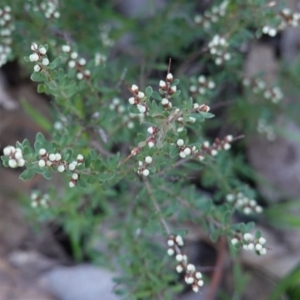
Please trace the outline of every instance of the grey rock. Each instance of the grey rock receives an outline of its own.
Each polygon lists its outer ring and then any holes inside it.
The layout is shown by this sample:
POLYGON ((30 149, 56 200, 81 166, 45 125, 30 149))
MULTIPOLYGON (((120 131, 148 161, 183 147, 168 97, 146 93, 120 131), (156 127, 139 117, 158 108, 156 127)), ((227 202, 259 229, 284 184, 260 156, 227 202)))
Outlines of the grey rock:
POLYGON ((45 274, 42 279, 44 285, 60 300, 105 300, 117 300, 121 299, 115 295, 113 291, 115 285, 112 279, 114 275, 112 272, 86 264, 82 264, 74 267, 57 267, 45 274))

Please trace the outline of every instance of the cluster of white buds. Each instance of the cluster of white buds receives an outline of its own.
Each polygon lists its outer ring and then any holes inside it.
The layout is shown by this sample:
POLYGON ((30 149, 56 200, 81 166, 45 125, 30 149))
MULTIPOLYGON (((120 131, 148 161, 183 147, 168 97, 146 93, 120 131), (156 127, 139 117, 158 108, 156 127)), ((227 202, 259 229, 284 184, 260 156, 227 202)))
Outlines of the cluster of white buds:
POLYGON ((271 37, 275 37, 277 34, 277 30, 276 28, 265 25, 262 29, 262 33, 270 36, 271 37))
MULTIPOLYGON (((209 112, 210 111, 210 107, 207 105, 203 104, 199 105, 198 103, 194 103, 193 108, 193 113, 205 112, 209 112)), ((184 118, 180 116, 175 120, 179 123, 179 127, 177 128, 177 132, 182 132, 184 129, 184 118)), ((191 116, 189 116, 188 120, 185 120, 190 123, 194 123, 196 122, 196 118, 191 116)))
POLYGON ((148 167, 153 161, 152 157, 150 156, 146 156, 144 160, 145 161, 139 161, 138 164, 139 162, 139 167, 137 172, 139 175, 148 176, 150 172, 148 168, 148 167))
POLYGON ((121 105, 121 100, 118 98, 116 97, 112 99, 112 103, 109 105, 109 109, 113 111, 116 111, 117 113, 122 115, 123 122, 125 123, 128 129, 130 129, 134 128, 135 124, 133 120, 136 119, 138 119, 141 124, 144 120, 144 114, 140 113, 134 114, 136 113, 133 113, 125 114, 126 110, 126 108, 122 103, 121 105))
POLYGON ((207 10, 202 14, 204 15, 196 15, 194 19, 195 23, 202 26, 206 29, 208 29, 210 28, 212 23, 216 23, 219 19, 219 18, 224 16, 226 14, 226 10, 229 3, 229 1, 225 0, 219 5, 213 6, 209 11, 207 10))
POLYGON ((95 54, 95 66, 97 66, 101 64, 106 62, 107 60, 107 56, 104 54, 98 52, 96 53, 95 54))
POLYGON ((0 41, 1 39, 0 48, 0 67, 6 63, 11 52, 12 51, 11 46, 12 40, 11 35, 15 28, 14 24, 12 21, 11 11, 11 7, 9 6, 5 6, 4 8, 0 9, 0 41))
POLYGON ((133 97, 130 97, 128 100, 131 105, 135 105, 141 114, 143 114, 147 113, 148 109, 148 107, 144 101, 145 95, 144 93, 140 91, 137 85, 133 84, 130 89, 131 94, 132 92, 133 97))
POLYGON ((112 40, 109 36, 111 30, 111 26, 109 24, 99 25, 100 34, 99 36, 101 41, 103 45, 103 46, 108 47, 112 47, 114 44, 114 40, 112 40))
POLYGON ((34 192, 32 192, 30 197, 31 199, 31 207, 35 208, 39 207, 48 208, 49 206, 49 198, 50 198, 48 194, 39 195, 41 194, 35 190, 34 192))
POLYGON ((276 86, 274 87, 267 87, 266 83, 263 80, 255 78, 247 78, 247 77, 243 79, 243 85, 252 89, 253 92, 257 94, 259 93, 262 94, 265 99, 270 100, 274 103, 277 103, 283 99, 283 94, 280 88, 276 86))
POLYGON ((24 161, 22 150, 13 146, 8 146, 4 148, 3 151, 4 156, 10 157, 8 163, 9 167, 14 168, 19 167, 23 167, 25 164, 25 159, 24 161))
POLYGON ((186 255, 183 253, 181 248, 185 245, 184 244, 182 237, 179 235, 173 236, 175 235, 170 235, 167 240, 168 248, 167 252, 169 256, 174 256, 175 254, 175 258, 178 263, 176 270, 179 273, 185 272, 185 282, 190 285, 191 285, 194 292, 198 292, 200 287, 201 287, 205 284, 204 283, 201 272, 197 271, 195 265, 188 263, 188 259, 186 255))
POLYGON ((256 238, 250 233, 246 233, 242 234, 238 233, 231 240, 231 244, 237 247, 241 247, 245 250, 252 250, 256 252, 256 254, 261 255, 265 255, 267 252, 267 248, 265 247, 266 241, 266 239, 262 237, 258 238, 256 238))
POLYGON ((154 146, 156 142, 156 135, 159 131, 159 128, 154 126, 152 126, 148 128, 147 131, 150 134, 148 138, 147 137, 147 141, 149 148, 155 147, 154 146))
POLYGON ((237 192, 239 193, 231 193, 226 195, 226 200, 227 202, 232 204, 235 208, 241 211, 245 214, 248 215, 258 213, 262 213, 263 209, 260 205, 257 204, 257 201, 246 196, 241 192, 237 192))
POLYGON ((48 1, 44 1, 37 5, 33 6, 31 6, 29 2, 28 7, 30 9, 31 9, 36 12, 42 12, 47 19, 53 19, 53 18, 57 19, 60 17, 59 6, 59 1, 57 0, 46 0, 48 1))
POLYGON ((181 158, 185 158, 190 155, 192 154, 192 152, 196 151, 196 147, 195 146, 191 147, 183 145, 185 144, 183 139, 178 139, 176 143, 177 147, 178 145, 179 151, 179 155, 181 158))
POLYGON ((49 60, 46 55, 47 51, 46 47, 42 46, 43 45, 38 46, 36 43, 32 43, 31 48, 31 49, 33 52, 33 53, 29 55, 29 59, 31 62, 35 62, 36 64, 34 67, 34 72, 40 72, 44 67, 49 65, 49 60))
POLYGON ((300 24, 300 14, 296 12, 293 13, 290 9, 286 8, 284 8, 279 12, 278 16, 277 16, 279 20, 278 24, 274 27, 272 25, 272 27, 267 25, 262 28, 262 32, 272 37, 276 36, 277 33, 287 28, 288 27, 298 27, 300 24))
POLYGON ((285 8, 281 10, 280 15, 281 19, 281 23, 279 24, 278 29, 281 30, 285 29, 287 27, 298 27, 300 24, 300 14, 296 12, 292 12, 290 9, 286 8, 285 8))
POLYGON ((62 51, 65 53, 69 54, 69 59, 68 64, 69 68, 77 70, 76 71, 76 75, 77 79, 81 80, 84 79, 89 79, 91 75, 91 74, 90 70, 84 68, 87 62, 85 58, 79 57, 78 53, 76 51, 72 51, 71 46, 69 45, 63 45, 62 47, 62 51))
POLYGON ((271 125, 267 124, 265 120, 263 119, 259 119, 258 122, 257 127, 257 131, 262 134, 264 134, 269 141, 274 141, 276 139, 276 135, 274 129, 275 128, 271 125))
POLYGON ((83 163, 84 159, 83 155, 79 154, 78 153, 77 160, 75 161, 70 162, 72 163, 65 162, 67 161, 62 160, 62 157, 60 153, 48 153, 46 149, 43 148, 39 150, 39 157, 38 166, 42 168, 47 166, 50 167, 57 167, 57 171, 61 173, 68 169, 68 170, 72 172, 71 181, 70 179, 69 185, 70 187, 74 187, 77 183, 79 177, 78 173, 75 172, 76 167, 83 163))
POLYGON ((233 137, 232 135, 228 135, 222 140, 221 140, 218 138, 217 137, 212 145, 209 145, 211 144, 207 141, 206 141, 202 144, 200 149, 196 151, 193 151, 193 155, 201 161, 203 161, 206 155, 215 156, 217 155, 219 151, 225 150, 226 151, 230 149, 231 147, 230 143, 233 141, 233 137))
POLYGON ((210 54, 214 57, 214 61, 216 65, 220 65, 224 63, 225 61, 229 61, 231 58, 231 54, 227 51, 228 45, 229 47, 228 43, 225 38, 220 36, 221 35, 215 35, 208 45, 210 54))
POLYGON ((162 98, 161 103, 163 106, 164 107, 168 109, 172 108, 172 104, 170 100, 171 96, 177 91, 177 89, 176 85, 172 85, 172 83, 174 79, 172 73, 168 73, 165 79, 165 82, 164 80, 160 80, 159 85, 159 93, 163 95, 163 100, 162 98))
POLYGON ((202 75, 200 76, 199 76, 197 81, 197 85, 193 84, 189 87, 190 92, 194 94, 197 93, 204 95, 207 91, 215 88, 215 84, 214 81, 211 80, 206 78, 206 77, 202 75))

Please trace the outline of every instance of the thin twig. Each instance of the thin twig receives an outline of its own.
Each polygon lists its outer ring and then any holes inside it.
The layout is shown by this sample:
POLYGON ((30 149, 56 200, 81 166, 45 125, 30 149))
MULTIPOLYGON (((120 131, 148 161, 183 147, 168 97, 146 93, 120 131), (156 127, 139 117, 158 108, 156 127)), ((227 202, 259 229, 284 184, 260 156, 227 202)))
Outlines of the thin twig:
POLYGON ((208 300, 212 300, 216 299, 216 296, 219 285, 222 278, 222 273, 224 265, 225 256, 226 252, 226 239, 223 235, 219 240, 217 250, 218 248, 218 254, 216 263, 216 267, 213 274, 207 294, 206 299, 208 300))
POLYGON ((171 231, 166 221, 162 216, 162 213, 160 208, 153 194, 152 188, 147 180, 144 180, 145 185, 151 200, 154 206, 157 213, 158 213, 160 220, 161 223, 168 235, 171 235, 171 231))

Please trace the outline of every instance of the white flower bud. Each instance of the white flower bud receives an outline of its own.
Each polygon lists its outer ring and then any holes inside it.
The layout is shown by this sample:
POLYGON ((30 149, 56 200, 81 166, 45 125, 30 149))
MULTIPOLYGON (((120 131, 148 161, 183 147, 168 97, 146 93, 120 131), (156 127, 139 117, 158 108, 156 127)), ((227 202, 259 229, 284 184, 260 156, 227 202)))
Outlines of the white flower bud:
POLYGON ((162 103, 163 106, 165 106, 169 104, 169 100, 165 98, 163 98, 161 103, 162 103))
POLYGON ((192 289, 196 294, 199 290, 200 289, 196 286, 192 286, 192 289))
POLYGON ((71 68, 75 68, 76 64, 77 63, 73 60, 70 60, 68 64, 69 67, 71 68))
POLYGON ((42 64, 45 66, 49 65, 49 61, 48 58, 43 58, 42 60, 42 64))
POLYGON ((177 254, 176 257, 175 257, 178 262, 184 261, 183 260, 183 256, 181 254, 177 254))
POLYGON ((45 160, 39 160, 38 164, 40 168, 41 167, 45 167, 46 163, 45 160))
POLYGON ((63 45, 62 47, 62 51, 65 52, 70 52, 71 51, 71 47, 68 45, 63 45))
POLYGON ((198 286, 203 286, 204 284, 203 280, 200 280, 197 282, 198 286))
POLYGON ((229 150, 231 147, 232 146, 228 143, 225 143, 223 146, 224 151, 225 150, 229 150))
POLYGON ((46 154, 47 153, 46 149, 43 148, 39 150, 39 155, 42 156, 46 154))
POLYGON ((167 78, 168 81, 172 81, 173 80, 173 76, 172 73, 168 73, 166 78, 167 78))
POLYGON ((188 264, 187 267, 187 271, 192 272, 194 272, 196 269, 194 265, 192 264, 188 264))
POLYGON ((249 244, 248 245, 248 250, 253 250, 254 249, 254 245, 255 244, 251 243, 249 244))
POLYGON ((232 238, 231 240, 231 244, 234 245, 238 244, 239 242, 240 241, 236 238, 232 238))
POLYGON ((57 170, 59 171, 57 172, 64 172, 65 170, 65 166, 63 165, 59 165, 57 170))
POLYGON ((196 271, 195 276, 197 279, 201 279, 202 277, 202 276, 201 272, 197 272, 196 271))
POLYGON ((153 141, 149 141, 148 144, 149 148, 150 148, 154 147, 155 143, 153 141))
POLYGON ((83 161, 84 159, 83 155, 82 154, 78 154, 77 157, 77 161, 83 161))
POLYGON ((166 86, 166 82, 162 80, 160 80, 159 85, 160 88, 165 88, 166 86))
POLYGON ((149 171, 148 169, 144 169, 142 172, 143 176, 148 176, 150 172, 149 171))
POLYGON ((130 97, 129 100, 128 100, 131 105, 134 105, 135 103, 135 98, 134 97, 130 97))
POLYGON ((143 104, 138 104, 137 107, 140 112, 141 113, 145 113, 146 111, 146 106, 142 105, 143 104))
POLYGON ((175 86, 171 86, 171 88, 169 89, 173 90, 171 91, 175 93, 177 91, 177 87, 175 86))
POLYGON ((86 60, 84 58, 80 58, 78 62, 80 66, 81 65, 82 66, 86 64, 86 60))
POLYGON ((174 242, 172 239, 169 239, 167 242, 168 246, 170 246, 170 247, 174 246, 175 243, 174 242))
POLYGON ((73 181, 74 180, 78 180, 78 176, 79 177, 77 173, 73 173, 72 176, 73 181))
POLYGON ((14 156, 16 160, 18 160, 22 158, 23 156, 21 149, 17 148, 19 149, 16 149, 14 156))
POLYGON ((56 161, 60 161, 62 158, 62 157, 60 153, 56 153, 55 155, 55 159, 56 161))
POLYGON ((68 167, 70 171, 71 171, 75 170, 76 166, 76 163, 75 165, 73 161, 72 163, 70 163, 68 167))
POLYGON ((262 255, 265 255, 267 253, 267 249, 266 248, 262 248, 264 249, 261 249, 259 253, 262 255))
POLYGON ((78 53, 76 52, 72 52, 70 56, 73 60, 77 59, 78 55, 78 53))
POLYGON ((261 245, 264 245, 266 243, 266 239, 262 237, 260 237, 258 241, 261 245))
POLYGON ((25 164, 25 160, 22 158, 17 161, 19 162, 17 162, 19 167, 23 167, 25 164))
POLYGON ((56 160, 56 154, 50 154, 49 156, 49 160, 52 161, 52 162, 56 160))
POLYGON ((34 72, 38 72, 42 69, 41 68, 39 65, 35 65, 33 69, 34 69, 34 72))
POLYGON ((211 155, 214 156, 216 156, 218 153, 218 151, 214 149, 211 150, 211 155))
POLYGON ((143 99, 145 96, 146 95, 142 92, 138 92, 138 95, 137 95, 139 99, 143 99))
POLYGON ((231 135, 227 135, 226 138, 227 141, 230 142, 233 140, 233 136, 231 135))
POLYGON ((76 75, 77 79, 82 80, 84 76, 81 72, 78 72, 76 75))
POLYGON ((186 156, 185 152, 183 151, 182 150, 179 154, 180 157, 184 159, 186 156))
POLYGON ((184 152, 186 155, 190 155, 191 153, 191 149, 187 147, 187 148, 184 149, 184 152))
POLYGON ((75 183, 72 181, 69 182, 69 187, 71 188, 75 187, 75 183))
POLYGON ((179 266, 176 266, 176 270, 179 274, 180 273, 183 271, 183 267, 181 265, 177 265, 179 266))
POLYGON ((175 252, 174 249, 170 248, 167 250, 167 254, 170 256, 174 255, 175 252))
POLYGON ((145 158, 145 162, 148 164, 151 164, 153 160, 152 157, 148 156, 145 158))
POLYGON ((176 243, 180 246, 183 246, 184 244, 182 237, 179 235, 177 235, 175 239, 176 243))
POLYGON ((40 47, 39 50, 38 50, 40 54, 45 55, 47 51, 45 47, 40 47))
POLYGON ((243 237, 245 241, 252 241, 253 239, 253 235, 249 233, 245 233, 243 237))
POLYGON ((182 139, 178 139, 177 142, 177 146, 182 147, 184 145, 184 141, 182 139))
POLYGON ((12 153, 13 152, 15 151, 15 147, 11 146, 8 146, 3 149, 3 154, 6 156, 10 156, 12 153))
POLYGON ((187 284, 191 284, 194 283, 194 278, 191 276, 187 276, 186 275, 185 280, 187 284))
POLYGON ((9 163, 8 161, 9 167, 14 168, 16 168, 18 165, 16 160, 14 159, 9 159, 9 163))
POLYGON ((138 90, 138 86, 134 84, 131 86, 131 90, 134 92, 137 92, 138 90))
POLYGON ((38 49, 38 45, 36 43, 32 43, 31 46, 31 50, 34 51, 38 49))
POLYGON ((29 56, 29 60, 32 62, 35 62, 39 60, 39 57, 37 53, 33 53, 29 56))

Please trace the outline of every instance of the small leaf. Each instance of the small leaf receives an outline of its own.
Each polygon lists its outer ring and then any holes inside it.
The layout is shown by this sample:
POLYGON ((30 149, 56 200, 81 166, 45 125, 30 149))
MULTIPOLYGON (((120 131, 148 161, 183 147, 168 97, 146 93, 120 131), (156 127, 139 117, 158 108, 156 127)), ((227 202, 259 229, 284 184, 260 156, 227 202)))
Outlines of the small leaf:
POLYGON ((151 86, 148 86, 145 91, 145 94, 148 99, 152 96, 153 90, 151 86))
POLYGON ((42 174, 44 178, 50 180, 52 177, 51 171, 47 169, 46 168, 42 174))
POLYGON ((216 115, 206 112, 200 112, 200 113, 205 119, 212 118, 216 115))
POLYGON ((32 169, 27 169, 25 170, 20 174, 19 178, 25 181, 28 180, 29 180, 35 176, 36 172, 32 169))
POLYGON ((161 95, 157 92, 155 91, 153 91, 152 95, 152 99, 153 98, 157 100, 161 101, 162 99, 161 95))
POLYGON ((32 77, 30 77, 32 81, 38 82, 42 82, 46 80, 46 79, 45 75, 41 72, 35 72, 30 76, 32 77))

